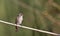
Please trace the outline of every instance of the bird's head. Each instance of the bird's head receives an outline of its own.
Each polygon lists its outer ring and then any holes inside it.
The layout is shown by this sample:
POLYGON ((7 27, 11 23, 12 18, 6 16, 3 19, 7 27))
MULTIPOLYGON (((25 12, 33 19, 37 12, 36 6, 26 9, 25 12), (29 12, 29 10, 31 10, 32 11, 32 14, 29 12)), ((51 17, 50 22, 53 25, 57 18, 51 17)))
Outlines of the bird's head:
POLYGON ((23 16, 23 13, 19 13, 19 16, 23 16))

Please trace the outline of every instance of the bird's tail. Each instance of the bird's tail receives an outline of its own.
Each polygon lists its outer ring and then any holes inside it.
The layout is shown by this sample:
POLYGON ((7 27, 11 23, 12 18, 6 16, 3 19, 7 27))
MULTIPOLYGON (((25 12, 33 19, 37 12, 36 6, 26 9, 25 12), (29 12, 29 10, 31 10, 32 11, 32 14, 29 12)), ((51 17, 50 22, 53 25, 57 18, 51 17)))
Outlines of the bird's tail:
POLYGON ((18 30, 18 26, 15 26, 16 30, 17 33, 18 30))

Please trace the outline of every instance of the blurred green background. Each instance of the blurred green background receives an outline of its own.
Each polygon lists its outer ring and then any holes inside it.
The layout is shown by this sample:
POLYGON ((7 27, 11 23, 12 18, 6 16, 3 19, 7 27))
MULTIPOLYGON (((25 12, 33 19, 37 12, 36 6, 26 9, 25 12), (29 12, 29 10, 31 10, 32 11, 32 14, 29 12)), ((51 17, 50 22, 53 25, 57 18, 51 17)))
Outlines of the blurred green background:
MULTIPOLYGON (((4 21, 7 21, 12 23, 15 23, 15 20, 19 12, 22 11, 24 15, 24 20, 23 22, 22 25, 24 25, 24 26, 33 27, 33 28, 42 29, 42 30, 50 31, 50 32, 60 33, 60 24, 55 23, 56 21, 52 21, 56 19, 57 21, 60 21, 60 15, 59 15, 60 14, 60 0, 50 0, 50 1, 49 0, 0 0, 0 20, 4 20, 4 21), (44 16, 45 13, 44 12, 47 11, 47 13, 48 13, 46 17, 44 16), (52 18, 50 16, 52 16, 52 18), (41 13, 44 13, 44 14, 41 13), (47 16, 50 15, 50 16, 47 16), (54 3, 54 4, 53 4, 54 3), (49 18, 48 17, 49 17, 49 18), (53 19, 52 19, 53 18, 53 19)), ((0 36, 53 36, 53 35, 45 34, 45 33, 36 32, 36 31, 28 30, 28 29, 19 28, 19 31, 18 32, 15 32, 15 26, 7 25, 8 24, 0 23, 0 36)))

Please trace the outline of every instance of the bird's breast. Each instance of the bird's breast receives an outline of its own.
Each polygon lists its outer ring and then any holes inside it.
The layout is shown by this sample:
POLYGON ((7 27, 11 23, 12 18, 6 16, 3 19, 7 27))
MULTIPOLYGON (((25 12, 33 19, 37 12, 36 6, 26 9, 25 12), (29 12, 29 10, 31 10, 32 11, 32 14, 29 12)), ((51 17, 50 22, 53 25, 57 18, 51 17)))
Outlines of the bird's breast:
POLYGON ((23 17, 22 16, 18 18, 18 21, 22 21, 23 19, 23 17))

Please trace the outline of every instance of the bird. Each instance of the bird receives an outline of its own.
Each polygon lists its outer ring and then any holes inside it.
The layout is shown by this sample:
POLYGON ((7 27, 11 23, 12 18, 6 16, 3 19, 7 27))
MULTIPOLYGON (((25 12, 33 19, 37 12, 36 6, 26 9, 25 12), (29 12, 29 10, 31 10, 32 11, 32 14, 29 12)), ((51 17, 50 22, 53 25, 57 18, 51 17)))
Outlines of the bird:
MULTIPOLYGON (((23 21, 23 13, 19 13, 17 17, 16 16, 15 24, 17 25, 21 25, 23 21)), ((18 30, 18 26, 15 26, 16 30, 17 33, 18 30)))

